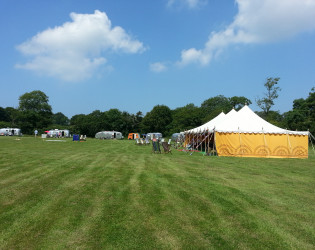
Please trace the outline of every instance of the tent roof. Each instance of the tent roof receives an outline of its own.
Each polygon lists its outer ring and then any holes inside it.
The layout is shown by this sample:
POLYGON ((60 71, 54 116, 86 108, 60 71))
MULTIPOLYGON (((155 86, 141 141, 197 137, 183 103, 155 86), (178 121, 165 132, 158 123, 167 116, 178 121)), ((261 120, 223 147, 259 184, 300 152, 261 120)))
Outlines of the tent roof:
POLYGON ((308 131, 291 131, 283 129, 272 124, 266 121, 253 112, 246 104, 242 109, 227 117, 222 121, 216 125, 215 130, 219 132, 224 132, 229 133, 227 132, 250 133, 264 133, 285 134, 291 134, 308 135, 308 131))
POLYGON ((187 132, 194 133, 198 133, 201 131, 209 130, 208 131, 214 130, 215 127, 222 122, 223 122, 228 118, 232 116, 236 113, 237 113, 233 108, 231 111, 226 114, 223 112, 222 112, 217 116, 211 120, 204 124, 196 128, 186 131, 187 132))
POLYGON ((285 134, 309 135, 309 131, 292 131, 280 128, 266 121, 253 112, 246 104, 242 109, 237 112, 233 108, 229 113, 225 114, 222 112, 217 116, 208 122, 196 128, 186 131, 192 133, 198 133, 206 130, 211 131, 215 131, 227 133, 231 132, 238 133, 264 133, 285 134))
POLYGON ((204 124, 200 126, 193 129, 191 129, 185 132, 196 133, 197 133, 201 131, 209 130, 209 131, 214 129, 215 125, 220 121, 226 116, 222 111, 220 114, 211 120, 204 124))

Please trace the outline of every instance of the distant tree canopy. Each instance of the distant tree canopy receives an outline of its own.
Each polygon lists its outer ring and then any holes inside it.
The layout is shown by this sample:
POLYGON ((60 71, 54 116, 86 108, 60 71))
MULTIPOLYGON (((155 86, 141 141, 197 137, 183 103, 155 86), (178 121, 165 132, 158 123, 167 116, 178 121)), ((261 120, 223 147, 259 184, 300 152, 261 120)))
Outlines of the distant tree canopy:
POLYGON ((7 110, 1 107, 0 108, 0 121, 7 122, 11 121, 10 120, 9 112, 7 112, 7 110))
POLYGON ((110 110, 103 112, 96 110, 91 113, 87 115, 82 114, 73 116, 70 120, 70 128, 74 133, 78 133, 88 135, 86 136, 94 137, 97 132, 102 131, 113 131, 113 130, 121 132, 126 135, 130 132, 135 132, 139 131, 139 120, 141 120, 142 114, 141 112, 138 112, 137 115, 132 115, 127 112, 122 112, 117 109, 110 109, 110 110))
POLYGON ((170 127, 169 127, 172 121, 172 113, 169 107, 168 107, 164 105, 157 105, 149 112, 145 115, 141 123, 141 130, 146 133, 151 132, 159 132, 163 134, 167 134, 168 131, 170 127))
POLYGON ((170 125, 170 133, 174 133, 187 130, 201 125, 202 123, 202 119, 203 117, 201 108, 198 107, 193 104, 187 104, 186 106, 177 108, 172 111, 172 121, 170 125))
POLYGON ((246 97, 240 96, 236 96, 229 98, 222 95, 218 95, 218 96, 213 97, 206 100, 201 104, 201 108, 202 112, 206 114, 204 118, 203 119, 203 123, 204 123, 212 119, 218 115, 222 112, 226 113, 230 111, 233 108, 237 110, 241 109, 244 105, 248 105, 252 103, 251 100, 247 99, 246 97))
POLYGON ((251 100, 243 96, 236 96, 229 98, 230 103, 233 107, 234 109, 238 111, 239 110, 246 105, 248 105, 252 104, 251 100))
POLYGON ((60 112, 58 112, 52 115, 52 120, 53 124, 65 126, 69 125, 70 121, 69 118, 62 113, 60 112))
POLYGON ((311 92, 310 92, 308 97, 305 99, 301 98, 293 101, 293 108, 292 110, 285 113, 284 114, 284 125, 288 128, 292 130, 303 130, 305 131, 309 129, 314 136, 315 132, 315 88, 312 88, 311 92))
MULTIPOLYGON (((36 129, 42 132, 48 129, 59 128, 68 129, 73 133, 85 134, 90 137, 94 137, 97 132, 107 130, 113 130, 122 132, 126 137, 129 132, 149 133, 150 132, 161 132, 165 136, 169 136, 173 133, 187 130, 199 126, 212 119, 223 111, 225 113, 229 112, 233 107, 237 111, 247 104, 251 104, 251 100, 243 96, 226 97, 222 95, 215 96, 206 100, 198 107, 191 103, 184 106, 176 108, 172 110, 166 105, 155 105, 151 111, 144 114, 140 111, 135 114, 131 114, 125 111, 121 111, 117 109, 111 109, 107 111, 96 110, 89 114, 77 114, 69 118, 60 112, 53 114, 52 109, 48 102, 49 98, 46 94, 40 91, 32 91, 19 97, 19 106, 17 109, 12 107, 0 108, 0 127, 17 127, 21 128, 24 134, 33 134, 34 130, 36 129)), ((267 92, 264 98, 260 99, 263 111, 255 112, 260 116, 275 125, 293 130, 310 130, 312 134, 315 134, 315 89, 313 88, 306 99, 301 98, 293 101, 293 109, 283 114, 271 109, 278 94, 279 88, 275 86, 278 82, 280 78, 268 78, 265 85, 267 92)))

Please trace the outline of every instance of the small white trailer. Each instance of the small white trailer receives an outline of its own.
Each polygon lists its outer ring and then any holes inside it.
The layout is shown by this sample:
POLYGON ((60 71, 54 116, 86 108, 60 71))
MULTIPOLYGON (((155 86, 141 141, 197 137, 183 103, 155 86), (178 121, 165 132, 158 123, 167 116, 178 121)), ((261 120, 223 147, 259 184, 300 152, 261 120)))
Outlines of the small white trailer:
POLYGON ((100 139, 122 139, 124 138, 121 132, 115 131, 103 131, 96 133, 95 138, 100 139))
POLYGON ((54 130, 45 131, 47 134, 48 139, 50 137, 70 137, 70 132, 69 130, 65 130, 53 129, 54 130))
POLYGON ((22 129, 16 128, 1 128, 0 131, 0 136, 20 136, 22 135, 21 130, 22 129))
POLYGON ((153 138, 154 135, 155 139, 159 140, 162 139, 163 136, 162 133, 156 132, 152 132, 154 133, 148 133, 146 134, 146 138, 148 138, 150 140, 154 139, 153 138))

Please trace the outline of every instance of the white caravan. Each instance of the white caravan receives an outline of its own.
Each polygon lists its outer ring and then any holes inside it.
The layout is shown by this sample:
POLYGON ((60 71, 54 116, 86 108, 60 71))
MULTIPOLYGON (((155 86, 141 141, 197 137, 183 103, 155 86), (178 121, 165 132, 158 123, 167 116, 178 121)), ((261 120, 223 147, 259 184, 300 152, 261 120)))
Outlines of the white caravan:
POLYGON ((162 139, 163 135, 160 133, 156 132, 152 133, 148 133, 146 136, 147 139, 152 140, 153 138, 153 134, 157 140, 158 140, 162 139))
POLYGON ((47 137, 70 137, 70 134, 69 130, 63 130, 56 129, 52 130, 49 130, 47 133, 47 137))
POLYGON ((22 135, 21 130, 22 129, 16 128, 1 128, 0 131, 0 135, 3 136, 20 136, 22 135))
POLYGON ((121 132, 113 131, 103 131, 96 133, 95 138, 100 139, 122 139, 124 138, 121 132))

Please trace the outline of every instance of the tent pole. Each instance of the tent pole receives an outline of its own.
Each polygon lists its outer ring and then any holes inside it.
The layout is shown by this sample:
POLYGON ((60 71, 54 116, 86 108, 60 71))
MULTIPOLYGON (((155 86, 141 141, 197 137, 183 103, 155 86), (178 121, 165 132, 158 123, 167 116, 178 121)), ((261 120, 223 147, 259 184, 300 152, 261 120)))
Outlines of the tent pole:
POLYGON ((203 136, 204 132, 203 131, 201 138, 201 146, 200 144, 201 148, 201 153, 202 151, 202 146, 203 136))
POLYGON ((195 134, 193 133, 192 132, 190 144, 191 145, 190 149, 194 148, 193 147, 193 142, 195 134))
POLYGON ((213 148, 216 148, 216 143, 215 142, 216 138, 216 134, 214 130, 214 138, 213 147, 212 151, 214 152, 215 149, 213 148))
MULTIPOLYGON (((200 133, 198 143, 198 148, 200 145, 200 148, 202 148, 202 145, 200 143, 202 140, 202 133, 200 130, 200 133)), ((197 150, 198 150, 198 149, 197 148, 197 150)), ((203 150, 201 150, 201 151, 202 151, 203 150)))
POLYGON ((240 131, 239 133, 239 129, 238 127, 238 132, 239 136, 240 146, 241 156, 243 156, 243 151, 241 147, 242 147, 241 136, 240 131))
POLYGON ((198 131, 196 135, 197 136, 195 136, 193 141, 194 145, 194 150, 196 150, 195 145, 196 147, 196 143, 198 136, 198 131))
MULTIPOLYGON (((209 139, 210 134, 208 136, 208 142, 207 153, 209 156, 209 150, 210 152, 209 148, 210 142, 210 137, 209 139)), ((207 132, 210 133, 209 131, 207 132)), ((212 136, 211 135, 211 137, 212 137, 212 136)))
POLYGON ((193 132, 192 134, 191 140, 190 143, 191 141, 190 145, 191 145, 190 149, 194 148, 193 147, 193 142, 195 134, 193 132))
POLYGON ((199 130, 199 132, 197 136, 197 145, 196 149, 198 152, 198 149, 200 145, 199 143, 201 135, 201 130, 199 130))
POLYGON ((311 142, 312 148, 315 155, 315 151, 314 146, 312 140, 312 138, 315 140, 314 136, 309 132, 310 137, 309 137, 311 142))
POLYGON ((206 154, 206 145, 208 137, 209 136, 205 136, 207 135, 207 131, 205 129, 204 134, 205 134, 204 145, 204 150, 205 152, 204 153, 206 154))
MULTIPOLYGON (((264 131, 263 130, 264 142, 265 145, 264 145, 266 149, 267 145, 265 135, 264 131)), ((270 153, 268 152, 267 152, 268 154, 270 153)))
POLYGON ((205 152, 206 156, 208 153, 208 151, 207 153, 208 149, 207 145, 209 141, 209 134, 208 129, 206 133, 207 133, 207 140, 205 142, 205 152))
POLYGON ((287 132, 287 137, 290 149, 290 154, 292 157, 292 149, 291 144, 289 138, 289 134, 287 132))
MULTIPOLYGON (((202 132, 200 130, 200 133, 198 143, 198 148, 200 145, 200 149, 201 147, 200 143, 202 139, 202 132)), ((198 150, 198 149, 197 148, 197 150, 198 150)))
MULTIPOLYGON (((209 149, 210 149, 210 145, 209 144, 212 138, 213 134, 211 133, 209 133, 209 137, 211 138, 208 138, 208 152, 208 154, 210 150, 209 149), (211 136, 210 137, 210 135, 211 135, 211 136)), ((211 156, 211 153, 210 154, 211 156)))

